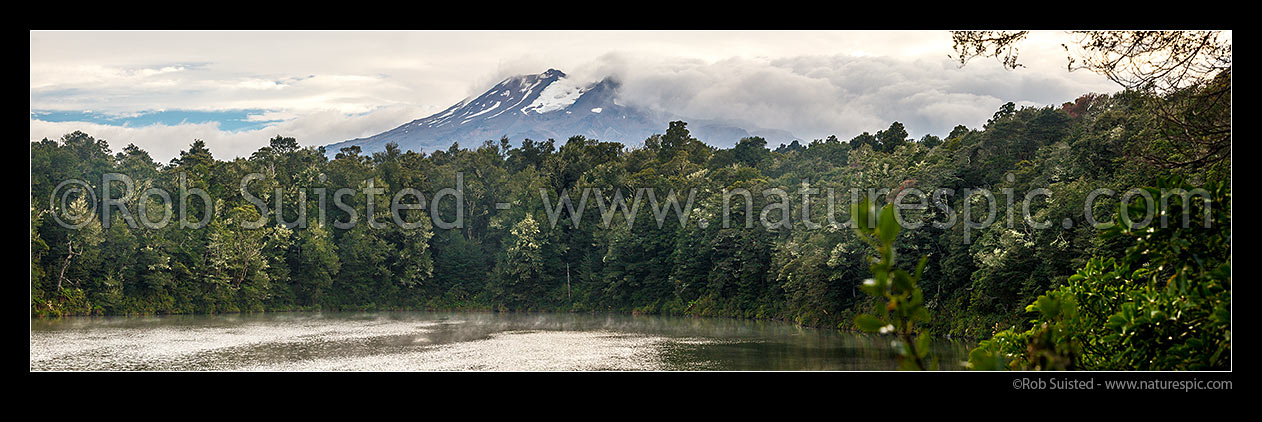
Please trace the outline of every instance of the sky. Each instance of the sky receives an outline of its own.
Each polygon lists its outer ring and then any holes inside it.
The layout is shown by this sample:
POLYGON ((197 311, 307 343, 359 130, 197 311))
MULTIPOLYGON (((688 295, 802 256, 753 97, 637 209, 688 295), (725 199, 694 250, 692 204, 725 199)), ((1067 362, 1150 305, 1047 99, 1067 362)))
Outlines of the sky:
POLYGON ((515 74, 537 74, 553 67, 582 82, 614 77, 623 82, 619 103, 648 107, 698 119, 728 119, 790 132, 804 141, 835 135, 844 140, 901 121, 914 139, 929 133, 944 137, 958 123, 977 129, 1003 104, 1010 101, 1022 106, 1058 105, 1089 92, 1116 92, 1119 87, 1098 74, 1066 70, 1065 31, 1034 31, 1020 46, 1021 69, 1007 70, 992 58, 976 58, 963 67, 955 60, 948 31, 31 31, 30 36, 30 139, 58 138, 77 129, 108 142, 115 152, 132 143, 149 152, 156 161, 167 162, 196 139, 204 140, 218 159, 247 156, 276 135, 295 137, 302 145, 323 145, 376 134, 442 110, 515 74))

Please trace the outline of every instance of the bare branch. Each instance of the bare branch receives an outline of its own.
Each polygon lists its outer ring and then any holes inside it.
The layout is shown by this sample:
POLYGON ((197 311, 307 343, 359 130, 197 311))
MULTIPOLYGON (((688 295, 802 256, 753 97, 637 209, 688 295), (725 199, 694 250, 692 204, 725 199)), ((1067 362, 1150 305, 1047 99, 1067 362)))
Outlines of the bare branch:
POLYGON ((959 59, 961 67, 966 65, 968 61, 975 57, 995 57, 1002 63, 1004 67, 1010 70, 1024 66, 1017 62, 1018 53, 1017 44, 1027 36, 1029 31, 952 31, 953 47, 958 56, 953 58, 959 59))

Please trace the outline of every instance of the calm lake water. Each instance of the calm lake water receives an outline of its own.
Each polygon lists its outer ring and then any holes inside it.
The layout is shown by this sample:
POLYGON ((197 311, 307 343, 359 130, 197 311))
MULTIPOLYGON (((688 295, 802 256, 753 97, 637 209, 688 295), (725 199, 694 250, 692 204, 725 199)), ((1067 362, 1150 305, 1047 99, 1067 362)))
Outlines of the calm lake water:
MULTIPOLYGON (((887 337, 801 327, 785 322, 726 319, 620 315, 387 312, 379 313, 278 313, 243 315, 75 318, 31 321, 30 370, 181 371, 495 371, 712 370, 896 370, 896 359, 887 337)), ((943 370, 961 370, 970 343, 941 340, 933 348, 943 370)))

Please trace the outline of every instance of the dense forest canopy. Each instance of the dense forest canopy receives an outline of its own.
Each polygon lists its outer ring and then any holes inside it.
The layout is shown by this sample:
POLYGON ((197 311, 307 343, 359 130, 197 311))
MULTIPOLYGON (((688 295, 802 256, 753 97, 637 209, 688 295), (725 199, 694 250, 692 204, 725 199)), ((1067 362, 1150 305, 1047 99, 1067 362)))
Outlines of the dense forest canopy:
POLYGON ((904 190, 992 191, 998 207, 962 194, 918 200, 936 204, 901 214, 905 228, 891 241, 893 254, 925 259, 917 283, 927 315, 924 331, 987 339, 974 354, 974 365, 1001 368, 1180 368, 1229 366, 1230 244, 1230 161, 1213 140, 1190 146, 1172 126, 1191 121, 1210 132, 1230 123, 1229 69, 1204 83, 1158 95, 1138 90, 1084 95, 1058 107, 1001 107, 981 129, 958 126, 948 134, 910 139, 901 122, 844 140, 833 137, 770 147, 761 137, 742 138, 734 147, 720 150, 692 137, 682 121, 634 146, 576 136, 562 142, 507 139, 425 153, 390 148, 367 156, 351 146, 328 158, 323 148, 301 147, 296 139, 278 136, 248 157, 220 160, 199 140, 164 165, 133 144, 114 152, 107 142, 79 132, 31 143, 31 302, 33 315, 222 313, 285 310, 486 309, 510 311, 627 312, 784 319, 807 325, 853 328, 856 316, 883 305, 863 292, 875 251, 847 226, 852 189, 879 205, 899 199, 904 190), (1133 228, 1129 213, 1139 199, 1119 205, 1122 193, 1145 187, 1203 189, 1213 206, 1176 204, 1164 211, 1191 209, 1213 221, 1212 227, 1133 228), (657 194, 638 208, 604 208, 618 201, 630 202, 644 188, 657 194), (1155 340, 1141 351, 1129 345, 1165 336, 1182 351, 1155 340), (1168 120, 1182 106, 1211 111, 1168 120), (671 210, 658 203, 670 191, 683 206, 671 210), (390 215, 391 201, 400 198, 412 208, 390 215), (1119 221, 1110 230, 1093 225, 1097 221, 1119 221), (91 217, 66 225, 64 215, 91 217), (1026 215, 1048 227, 1024 225, 1026 215), (995 223, 982 227, 972 224, 987 217, 995 223), (1212 94, 1215 104, 1197 103, 1212 94), (1092 195, 1103 188, 1117 194, 1092 195))

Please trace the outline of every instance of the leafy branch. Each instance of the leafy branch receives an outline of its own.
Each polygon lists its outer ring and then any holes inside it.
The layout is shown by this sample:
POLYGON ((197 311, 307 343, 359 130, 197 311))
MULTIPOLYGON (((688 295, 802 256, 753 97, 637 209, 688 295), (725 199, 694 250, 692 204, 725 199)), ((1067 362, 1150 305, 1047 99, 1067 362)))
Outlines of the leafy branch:
POLYGON ((900 369, 907 370, 936 369, 936 361, 931 367, 927 365, 931 339, 927 332, 916 333, 915 322, 928 322, 929 314, 924 304, 922 291, 917 285, 927 261, 927 256, 921 257, 913 274, 896 267, 894 241, 901 229, 895 217, 892 204, 885 205, 878 213, 868 199, 852 206, 852 215, 856 232, 863 241, 877 250, 878 256, 870 267, 873 277, 864 281, 860 289, 866 293, 887 301, 886 306, 877 308, 877 315, 863 314, 856 317, 856 325, 866 333, 893 334, 898 338, 892 343, 899 356, 900 369))

